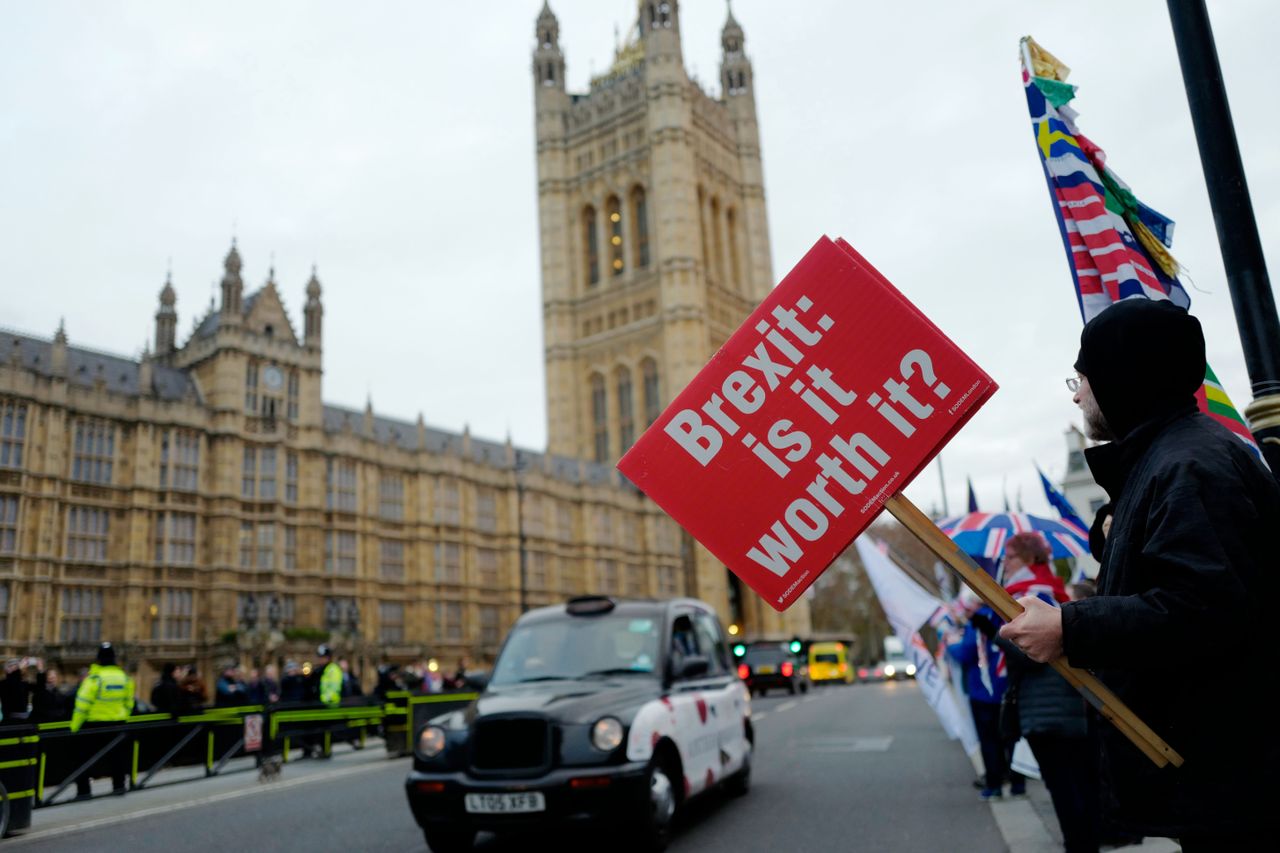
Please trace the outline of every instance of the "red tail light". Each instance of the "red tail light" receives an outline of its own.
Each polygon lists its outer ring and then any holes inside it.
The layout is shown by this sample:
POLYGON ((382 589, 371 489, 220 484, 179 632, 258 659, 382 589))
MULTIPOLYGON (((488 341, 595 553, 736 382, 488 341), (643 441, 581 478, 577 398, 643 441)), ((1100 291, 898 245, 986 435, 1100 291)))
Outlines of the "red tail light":
POLYGON ((792 662, 783 662, 781 666, 781 674, 785 677, 790 677, 793 675, 794 669, 792 662))
POLYGON ((738 675, 741 679, 747 679, 750 673, 748 665, 744 664, 740 664, 737 669, 738 675))
POLYGON ((868 677, 869 671, 865 668, 860 668, 858 671, 858 675, 860 678, 864 678, 868 677))

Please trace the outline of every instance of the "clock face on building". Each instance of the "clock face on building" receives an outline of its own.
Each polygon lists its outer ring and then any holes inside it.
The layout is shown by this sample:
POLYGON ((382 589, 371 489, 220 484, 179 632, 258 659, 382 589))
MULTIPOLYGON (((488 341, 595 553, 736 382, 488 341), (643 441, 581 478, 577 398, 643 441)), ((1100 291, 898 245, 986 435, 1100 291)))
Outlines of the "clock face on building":
POLYGON ((278 389, 282 386, 283 380, 283 375, 281 370, 274 365, 268 365, 263 372, 263 379, 266 386, 271 389, 278 389))

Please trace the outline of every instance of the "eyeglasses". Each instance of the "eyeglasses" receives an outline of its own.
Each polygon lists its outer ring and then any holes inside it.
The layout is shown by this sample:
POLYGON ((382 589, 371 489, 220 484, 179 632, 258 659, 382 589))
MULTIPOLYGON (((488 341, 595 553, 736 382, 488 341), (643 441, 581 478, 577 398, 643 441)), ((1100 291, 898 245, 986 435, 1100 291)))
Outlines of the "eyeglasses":
POLYGON ((1070 377, 1065 380, 1066 385, 1073 394, 1078 391, 1082 383, 1082 379, 1079 377, 1070 377))

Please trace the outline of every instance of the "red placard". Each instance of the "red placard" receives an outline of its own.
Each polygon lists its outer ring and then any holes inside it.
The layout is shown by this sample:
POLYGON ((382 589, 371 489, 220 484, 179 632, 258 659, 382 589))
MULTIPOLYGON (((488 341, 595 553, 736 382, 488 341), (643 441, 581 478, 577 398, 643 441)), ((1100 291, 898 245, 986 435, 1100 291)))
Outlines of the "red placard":
POLYGON ((888 497, 902 490, 996 389, 995 383, 847 243, 823 238, 815 245, 622 458, 617 468, 777 610, 785 610, 879 513, 888 497))

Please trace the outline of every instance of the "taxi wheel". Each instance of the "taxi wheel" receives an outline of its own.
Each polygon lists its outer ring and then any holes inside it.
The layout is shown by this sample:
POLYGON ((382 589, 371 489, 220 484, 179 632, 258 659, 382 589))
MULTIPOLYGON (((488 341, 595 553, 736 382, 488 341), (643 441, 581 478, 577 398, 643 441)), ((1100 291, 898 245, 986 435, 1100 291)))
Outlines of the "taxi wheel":
POLYGON ((672 825, 677 803, 677 794, 669 762, 660 753, 654 759, 649 768, 646 800, 643 804, 643 816, 639 823, 635 837, 635 849, 639 851, 663 851, 669 845, 672 825))
POLYGON ((433 853, 462 853, 473 849, 476 834, 475 830, 451 828, 452 829, 424 829, 424 837, 427 845, 433 853))
POLYGON ((749 793, 751 776, 751 758, 749 752, 742 769, 725 780, 724 787, 726 792, 732 797, 740 797, 749 793))

